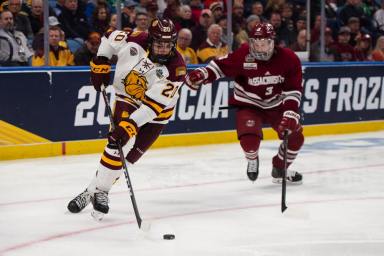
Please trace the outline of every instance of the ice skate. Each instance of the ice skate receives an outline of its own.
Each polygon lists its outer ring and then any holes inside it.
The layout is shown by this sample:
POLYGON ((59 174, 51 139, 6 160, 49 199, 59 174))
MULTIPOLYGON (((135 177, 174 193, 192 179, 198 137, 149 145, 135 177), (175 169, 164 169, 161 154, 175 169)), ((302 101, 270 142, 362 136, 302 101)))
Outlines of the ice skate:
POLYGON ((99 190, 96 192, 95 192, 92 198, 93 210, 91 214, 93 218, 94 218, 99 221, 103 219, 104 215, 108 213, 109 210, 108 201, 109 203, 108 192, 103 191, 99 190))
MULTIPOLYGON (((286 181, 287 179, 287 184, 295 184, 299 185, 302 184, 302 174, 299 174, 301 173, 295 171, 287 170, 286 181)), ((274 183, 281 184, 282 182, 283 170, 275 167, 273 167, 272 172, 272 174, 271 174, 273 178, 272 181, 274 183)))
POLYGON ((248 178, 252 181, 255 181, 257 179, 259 172, 259 159, 257 158, 254 160, 249 160, 248 163, 247 170, 247 174, 248 178))
POLYGON ((70 212, 73 213, 78 213, 84 209, 91 201, 91 197, 90 194, 87 189, 85 191, 81 193, 69 202, 67 207, 70 212))

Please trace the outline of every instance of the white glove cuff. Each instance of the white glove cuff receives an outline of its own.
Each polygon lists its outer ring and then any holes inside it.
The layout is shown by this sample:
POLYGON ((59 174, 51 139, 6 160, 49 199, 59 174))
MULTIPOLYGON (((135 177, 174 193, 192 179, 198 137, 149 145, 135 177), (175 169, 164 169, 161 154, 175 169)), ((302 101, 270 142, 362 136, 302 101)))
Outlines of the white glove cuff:
POLYGON ((297 124, 299 123, 300 115, 297 113, 293 111, 289 110, 287 112, 286 110, 283 114, 283 118, 284 117, 290 118, 295 120, 297 124))

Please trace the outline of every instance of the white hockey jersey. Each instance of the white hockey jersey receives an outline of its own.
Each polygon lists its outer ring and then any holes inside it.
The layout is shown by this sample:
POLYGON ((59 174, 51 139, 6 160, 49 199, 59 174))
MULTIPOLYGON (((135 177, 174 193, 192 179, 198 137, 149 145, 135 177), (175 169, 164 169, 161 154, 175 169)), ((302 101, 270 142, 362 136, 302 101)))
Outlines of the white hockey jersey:
MULTIPOLYGON (((104 56, 110 59, 113 55, 117 55, 118 59, 116 66, 113 84, 116 95, 116 100, 123 100, 138 107, 136 111, 131 114, 130 118, 134 120, 139 127, 148 122, 156 122, 155 118, 159 116, 163 113, 173 109, 175 106, 179 97, 178 89, 182 86, 182 82, 172 82, 168 79, 169 73, 167 67, 153 62, 147 57, 148 53, 138 43, 127 40, 128 33, 118 30, 111 33, 107 38, 103 36, 97 55, 104 56)), ((162 123, 167 123, 168 119, 157 122, 162 123)), ((169 118, 172 116, 168 114, 169 118)))

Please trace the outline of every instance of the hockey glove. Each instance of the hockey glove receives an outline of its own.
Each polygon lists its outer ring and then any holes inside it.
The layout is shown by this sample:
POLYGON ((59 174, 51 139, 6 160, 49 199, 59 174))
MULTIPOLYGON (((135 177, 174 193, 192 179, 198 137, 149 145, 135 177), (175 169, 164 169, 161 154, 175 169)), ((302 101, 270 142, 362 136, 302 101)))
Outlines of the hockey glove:
POLYGON ((101 87, 103 84, 106 88, 109 84, 110 80, 111 65, 106 57, 100 56, 98 56, 92 59, 90 63, 91 73, 91 82, 94 87, 96 91, 101 91, 101 87))
POLYGON ((289 111, 285 111, 279 125, 278 126, 278 133, 280 138, 282 138, 284 135, 284 131, 287 130, 288 132, 288 134, 290 134, 300 128, 299 119, 300 119, 300 115, 294 111, 288 110, 289 111))
POLYGON ((108 134, 108 142, 111 144, 116 144, 118 143, 123 146, 127 143, 129 139, 136 135, 137 135, 138 128, 136 122, 131 119, 121 120, 118 126, 116 126, 114 130, 108 134))
POLYGON ((197 90, 201 85, 208 77, 208 72, 206 68, 198 68, 187 74, 186 79, 186 81, 185 81, 188 86, 189 87, 193 90, 197 90))

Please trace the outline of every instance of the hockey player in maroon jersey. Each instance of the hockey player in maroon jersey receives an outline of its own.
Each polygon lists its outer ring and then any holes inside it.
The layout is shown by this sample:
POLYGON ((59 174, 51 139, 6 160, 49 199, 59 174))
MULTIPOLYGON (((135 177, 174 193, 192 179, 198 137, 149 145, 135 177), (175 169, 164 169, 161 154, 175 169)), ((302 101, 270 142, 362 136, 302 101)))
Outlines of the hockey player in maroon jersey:
POLYGON ((67 207, 70 212, 77 213, 84 209, 91 201, 94 209, 91 215, 100 220, 109 210, 108 201, 108 193, 114 183, 122 174, 122 164, 119 153, 117 143, 124 146, 128 166, 136 162, 156 140, 172 115, 178 98, 178 90, 181 85, 186 73, 186 67, 182 57, 176 50, 176 29, 171 20, 155 18, 150 24, 149 33, 141 32, 126 32, 117 30, 107 33, 102 39, 96 58, 91 61, 91 81, 96 90, 100 91, 102 85, 108 86, 110 81, 110 59, 116 54, 118 59, 114 76, 113 86, 116 96, 114 114, 115 129, 108 134, 108 142, 101 157, 99 166, 95 175, 87 189, 70 201, 67 207))
MULTIPOLYGON (((236 107, 236 127, 239 141, 248 162, 247 175, 251 181, 257 180, 259 169, 259 160, 258 156, 260 144, 262 137, 262 124, 270 124, 281 140, 286 129, 289 135, 287 155, 287 162, 288 166, 293 162, 304 142, 304 138, 300 121, 299 109, 302 93, 302 73, 300 60, 290 49, 274 46, 275 32, 271 24, 262 23, 256 25, 250 37, 249 44, 245 44, 234 52, 225 57, 211 61, 206 67, 196 69, 188 74, 186 82, 189 87, 196 90, 203 83, 211 82, 222 77, 229 77, 235 80, 234 94, 229 101, 229 105, 236 107)), ((278 152, 272 159, 273 168, 272 172, 273 182, 280 183, 282 179, 284 164, 283 153, 285 148, 281 142, 278 152)), ((302 184, 302 175, 298 172, 287 170, 287 179, 288 183, 302 184)))

